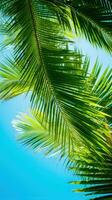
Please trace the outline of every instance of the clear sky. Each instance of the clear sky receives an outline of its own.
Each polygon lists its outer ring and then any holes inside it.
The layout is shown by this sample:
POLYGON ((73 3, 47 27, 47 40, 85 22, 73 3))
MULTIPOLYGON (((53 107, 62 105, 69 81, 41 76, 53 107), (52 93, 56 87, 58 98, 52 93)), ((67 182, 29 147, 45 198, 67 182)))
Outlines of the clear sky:
MULTIPOLYGON (((21 145, 16 141, 16 132, 12 127, 11 122, 19 112, 26 112, 28 109, 28 102, 23 95, 7 102, 1 102, 0 105, 0 199, 3 200, 88 200, 84 196, 78 193, 73 193, 72 190, 75 186, 66 183, 74 179, 72 175, 66 171, 62 163, 59 162, 53 158, 45 158, 42 153, 35 154, 30 150, 27 149, 21 145)), ((91 46, 84 41, 78 41, 79 47, 83 48, 87 52, 89 49, 89 54, 91 57, 93 63, 98 54, 101 62, 106 66, 112 62, 112 58, 103 52, 94 50, 91 46)), ((9 53, 9 50, 3 54, 9 53)), ((0 57, 2 59, 3 53, 0 57)))
POLYGON ((11 127, 11 122, 20 111, 25 112, 28 106, 27 102, 23 95, 7 102, 0 103, 0 199, 3 200, 61 200, 72 200, 77 199, 75 200, 80 200, 84 199, 82 195, 73 193, 72 190, 74 186, 66 183, 74 179, 65 169, 62 163, 59 162, 52 158, 46 158, 40 153, 36 155, 32 151, 27 149, 21 145, 16 141, 16 135, 15 130, 11 127))

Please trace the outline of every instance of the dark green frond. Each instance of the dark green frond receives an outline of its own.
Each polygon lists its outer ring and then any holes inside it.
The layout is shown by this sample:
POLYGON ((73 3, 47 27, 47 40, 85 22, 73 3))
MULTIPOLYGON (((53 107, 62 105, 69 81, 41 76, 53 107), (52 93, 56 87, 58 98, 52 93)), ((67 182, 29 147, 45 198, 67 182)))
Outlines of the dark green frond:
MULTIPOLYGON (((83 37, 85 37, 88 41, 94 45, 107 49, 108 51, 112 51, 112 5, 111 1, 103 0, 96 0, 92 1, 88 0, 61 0, 63 1, 57 0, 46 0, 45 2, 51 3, 52 7, 52 9, 56 9, 56 7, 58 11, 58 15, 60 15, 62 22, 65 11, 64 10, 65 8, 71 12, 71 17, 68 13, 69 19, 70 17, 74 24, 74 28, 76 35, 83 37), (63 17, 62 14, 61 14, 63 11, 63 17)), ((65 20, 64 21, 66 24, 65 20)))
POLYGON ((81 152, 81 153, 78 151, 77 157, 72 167, 71 168, 75 174, 81 177, 81 180, 79 181, 74 181, 70 183, 74 184, 77 184, 81 186, 81 188, 76 190, 79 192, 84 192, 87 194, 85 195, 90 195, 90 199, 92 200, 93 199, 106 199, 106 195, 108 197, 107 200, 112 194, 112 169, 111 171, 112 165, 112 150, 111 146, 110 146, 108 155, 105 151, 105 150, 100 151, 100 155, 99 157, 97 153, 96 157, 94 152, 89 152, 88 150, 88 154, 81 152), (91 195, 95 195, 95 198, 92 198, 91 195))

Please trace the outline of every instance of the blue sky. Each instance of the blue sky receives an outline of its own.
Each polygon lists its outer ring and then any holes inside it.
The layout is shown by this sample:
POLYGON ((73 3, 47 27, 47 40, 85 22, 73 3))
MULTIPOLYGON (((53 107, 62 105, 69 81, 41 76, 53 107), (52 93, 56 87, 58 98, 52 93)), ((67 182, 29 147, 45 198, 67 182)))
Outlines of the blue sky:
POLYGON ((64 199, 66 200, 83 199, 81 195, 72 193, 71 190, 75 187, 72 185, 66 183, 74 179, 65 169, 62 163, 60 163, 56 160, 52 158, 46 158, 40 153, 36 155, 31 151, 19 144, 16 140, 16 134, 15 130, 11 127, 11 122, 20 111, 25 112, 28 106, 27 100, 24 99, 24 96, 21 96, 7 102, 0 103, 0 113, 1 117, 0 122, 0 199, 3 200, 58 200, 64 199))
MULTIPOLYGON (((5 102, 0 102, 0 199, 3 200, 63 200, 82 200, 87 199, 82 195, 78 193, 73 193, 71 192, 74 186, 66 183, 74 179, 72 175, 66 171, 62 163, 59 162, 53 158, 45 158, 42 153, 36 154, 19 144, 16 139, 16 132, 12 127, 11 122, 19 112, 26 112, 28 109, 28 101, 23 95, 12 100, 5 102)), ((94 62, 96 57, 99 56, 99 61, 104 64, 104 68, 112 63, 112 59, 111 56, 100 50, 93 49, 88 43, 83 40, 77 41, 80 48, 83 48, 85 52, 89 52, 89 56, 91 57, 91 66, 94 62)), ((9 48, 6 52, 2 52, 0 57, 3 61, 3 55, 9 54, 9 48)))
POLYGON ((86 54, 91 58, 90 61, 91 67, 93 66, 97 58, 98 58, 99 62, 99 63, 103 65, 102 68, 103 71, 106 67, 110 66, 111 68, 112 66, 112 55, 106 52, 106 51, 99 48, 97 48, 93 47, 90 43, 83 39, 79 38, 78 38, 76 42, 77 47, 82 50, 84 55, 86 54))

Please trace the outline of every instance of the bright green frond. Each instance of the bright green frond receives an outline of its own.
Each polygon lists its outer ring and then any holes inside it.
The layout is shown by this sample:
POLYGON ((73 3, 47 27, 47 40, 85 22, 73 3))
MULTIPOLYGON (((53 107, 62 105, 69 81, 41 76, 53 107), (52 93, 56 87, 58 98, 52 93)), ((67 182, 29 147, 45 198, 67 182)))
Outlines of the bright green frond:
POLYGON ((24 88, 24 81, 22 80, 20 80, 21 74, 19 67, 19 64, 15 63, 13 62, 15 61, 9 60, 8 61, 6 64, 0 64, 0 99, 7 100, 23 93, 27 92, 29 87, 29 84, 27 83, 24 88))
MULTIPOLYGON (((37 115, 35 115, 35 112, 32 112, 31 116, 25 115, 26 114, 21 114, 17 119, 13 121, 13 125, 19 133, 18 138, 22 143, 30 147, 32 147, 33 150, 37 152, 42 150, 47 156, 53 156, 58 154, 59 157, 65 157, 67 151, 68 146, 67 142, 66 145, 62 147, 61 140, 61 138, 59 142, 54 139, 53 135, 50 135, 49 132, 47 121, 41 124, 42 113, 38 119, 37 115)), ((71 153, 73 153, 72 151, 71 153)))

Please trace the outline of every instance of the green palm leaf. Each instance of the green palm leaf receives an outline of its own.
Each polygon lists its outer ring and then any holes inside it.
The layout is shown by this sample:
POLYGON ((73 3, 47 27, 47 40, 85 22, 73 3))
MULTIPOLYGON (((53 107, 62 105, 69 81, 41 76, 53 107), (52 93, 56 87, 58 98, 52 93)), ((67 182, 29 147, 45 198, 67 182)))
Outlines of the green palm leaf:
POLYGON ((13 121, 13 125, 19 133, 18 137, 16 138, 19 140, 25 145, 29 146, 30 147, 37 152, 39 151, 43 151, 45 154, 46 155, 53 156, 58 154, 61 157, 66 157, 67 151, 67 149, 69 145, 69 141, 66 142, 65 146, 62 147, 61 141, 62 140, 58 141, 54 139, 56 138, 49 134, 49 127, 46 121, 43 122, 45 123, 41 123, 41 119, 43 114, 41 113, 40 117, 38 118, 36 113, 32 111, 30 116, 23 114, 19 115, 17 119, 13 121))
POLYGON ((90 94, 90 90, 87 85, 86 77, 84 75, 82 56, 77 52, 67 49, 69 45, 68 39, 64 36, 64 32, 57 19, 57 16, 53 10, 47 6, 46 6, 44 1, 36 1, 26 0, 23 2, 17 1, 19 0, 9 1, 5 0, 1 5, 2 11, 8 18, 9 25, 9 31, 13 31, 16 37, 14 41, 15 63, 19 63, 21 75, 20 80, 22 87, 29 91, 32 90, 31 102, 34 110, 37 110, 44 113, 42 121, 44 121, 47 117, 47 122, 49 125, 49 132, 54 134, 57 141, 63 138, 61 142, 63 146, 69 138, 69 144, 74 144, 75 141, 81 139, 92 146, 96 144, 101 146, 105 144, 104 135, 107 134, 108 129, 104 129, 105 123, 105 113, 99 110, 98 100, 97 96, 90 94))
MULTIPOLYGON (((20 138, 24 143, 31 146, 35 149, 44 149, 47 154, 52 153, 60 153, 61 157, 66 156, 71 163, 73 172, 75 170, 77 174, 84 178, 79 184, 89 184, 89 186, 79 190, 92 194, 98 194, 109 195, 105 198, 110 198, 112 182, 111 171, 111 163, 112 159, 111 150, 111 133, 110 129, 111 121, 110 117, 111 111, 111 81, 112 71, 107 68, 102 76, 98 79, 101 68, 97 62, 89 74, 89 61, 85 59, 75 50, 70 49, 71 42, 67 36, 66 31, 73 29, 71 26, 74 24, 74 30, 76 35, 84 37, 94 44, 105 48, 110 52, 112 49, 112 12, 111 1, 107 0, 96 0, 92 3, 87 0, 71 1, 47 0, 27 0, 23 1, 15 0, 5 0, 1 2, 0 9, 6 20, 7 31, 9 35, 14 34, 14 39, 8 40, 8 44, 11 44, 14 50, 14 62, 10 61, 4 65, 1 64, 0 71, 1 80, 0 81, 0 99, 8 99, 23 93, 31 91, 31 102, 33 110, 33 117, 24 116, 16 122, 16 127, 22 134, 20 138)), ((104 199, 104 197, 95 197, 98 199, 104 199)))
POLYGON ((107 0, 97 0, 93 1, 85 0, 77 0, 79 1, 71 0, 65 0, 59 1, 61 0, 56 0, 50 1, 52 0, 46 0, 46 1, 49 5, 51 2, 52 9, 56 10, 57 11, 57 15, 60 16, 61 20, 59 21, 61 21, 68 26, 69 25, 65 22, 67 21, 65 9, 67 9, 69 18, 73 19, 72 20, 72 23, 74 23, 75 34, 79 36, 84 37, 91 43, 94 45, 105 48, 109 51, 112 51, 112 5, 111 1, 107 0))
POLYGON ((28 82, 24 87, 24 81, 22 80, 20 80, 21 74, 19 63, 14 63, 14 61, 10 59, 8 59, 6 64, 2 64, 1 62, 0 67, 0 99, 5 100, 7 100, 21 94, 25 93, 29 91, 29 86, 28 82))
MULTIPOLYGON (((47 155, 51 154, 54 155, 59 154, 61 159, 63 156, 71 168, 72 171, 77 175, 81 177, 81 181, 73 181, 72 184, 78 184, 86 186, 76 191, 88 193, 86 195, 93 195, 97 196, 94 199, 106 199, 111 198, 112 190, 112 176, 111 169, 112 165, 111 144, 112 146, 111 133, 109 127, 110 121, 110 117, 107 118, 106 121, 108 120, 107 126, 108 130, 108 135, 104 137, 107 144, 108 142, 108 153, 107 151, 107 147, 103 145, 103 148, 99 148, 94 146, 94 152, 86 142, 86 146, 81 140, 76 140, 74 144, 69 143, 69 138, 67 138, 66 143, 62 146, 62 138, 56 140, 54 136, 49 134, 49 124, 45 120, 43 124, 41 121, 42 113, 39 119, 34 111, 33 113, 33 117, 29 117, 24 115, 15 121, 15 125, 16 129, 20 132, 19 139, 25 144, 31 147, 37 151, 42 149, 47 155), (70 150, 68 156, 68 149, 70 150)), ((100 74, 101 68, 97 61, 91 73, 88 73, 89 67, 89 62, 86 58, 83 68, 83 76, 87 78, 85 80, 85 84, 83 87, 95 95, 99 96, 98 104, 101 105, 104 103, 104 107, 97 108, 105 113, 107 106, 110 102, 109 98, 105 100, 104 86, 107 94, 111 95, 111 75, 112 71, 107 68, 101 76, 100 74), (104 95, 102 95, 102 91, 103 93, 104 95)), ((93 199, 91 196, 90 199, 93 199)))
MULTIPOLYGON (((66 144, 66 145, 62 147, 61 143, 57 142, 53 136, 49 134, 47 123, 41 124, 41 119, 38 119, 34 112, 33 112, 31 117, 30 115, 30 117, 24 114, 23 114, 17 119, 13 123, 14 126, 19 133, 18 139, 24 144, 31 147, 37 152, 41 150, 46 153, 44 154, 47 155, 51 155, 53 156, 59 154, 57 155, 61 158, 65 157, 64 158, 68 168, 68 163, 70 167, 70 168, 74 173, 76 175, 80 176, 81 180, 75 181, 70 182, 73 184, 83 185, 80 189, 75 190, 75 191, 88 193, 85 195, 92 195, 97 196, 93 199, 106 199, 111 198, 112 190, 112 174, 111 170, 112 166, 112 162, 111 145, 108 148, 108 154, 102 149, 103 150, 99 149, 96 148, 96 152, 92 150, 80 142, 80 143, 75 144, 74 153, 73 151, 68 155, 70 156, 66 158, 67 153, 67 149, 69 145, 69 140, 66 144)), ((110 137, 110 141, 112 145, 112 141, 110 137)), ((90 197, 91 200, 94 198, 90 197)))
POLYGON ((93 89, 93 93, 95 93, 101 100, 100 99, 99 104, 103 106, 103 111, 108 114, 109 117, 106 118, 108 119, 110 126, 112 123, 112 97, 111 99, 112 95, 112 68, 107 68, 104 72, 102 76, 100 78, 96 83, 93 89))
POLYGON ((98 104, 102 106, 100 109, 101 110, 109 115, 107 117, 110 125, 112 122, 111 117, 112 109, 111 104, 112 106, 112 97, 111 99, 112 91, 112 68, 108 67, 105 70, 101 76, 101 72, 102 66, 99 65, 97 60, 93 68, 92 69, 91 73, 88 75, 88 71, 89 65, 89 61, 87 61, 88 64, 85 65, 85 74, 86 78, 88 76, 87 80, 88 87, 90 87, 90 89, 93 95, 97 96, 99 99, 98 104))
POLYGON ((111 145, 110 148, 110 153, 108 154, 104 152, 106 151, 101 151, 101 153, 102 157, 95 156, 94 152, 89 153, 84 155, 82 152, 82 156, 80 152, 78 152, 77 158, 75 161, 74 166, 71 167, 71 168, 75 173, 76 174, 83 178, 79 181, 74 181, 70 183, 75 184, 82 185, 82 187, 76 191, 81 192, 85 192, 87 196, 88 195, 92 195, 96 196, 94 198, 90 197, 91 200, 94 199, 94 200, 99 199, 107 199, 112 197, 112 174, 111 170, 112 166, 112 162, 111 145))

